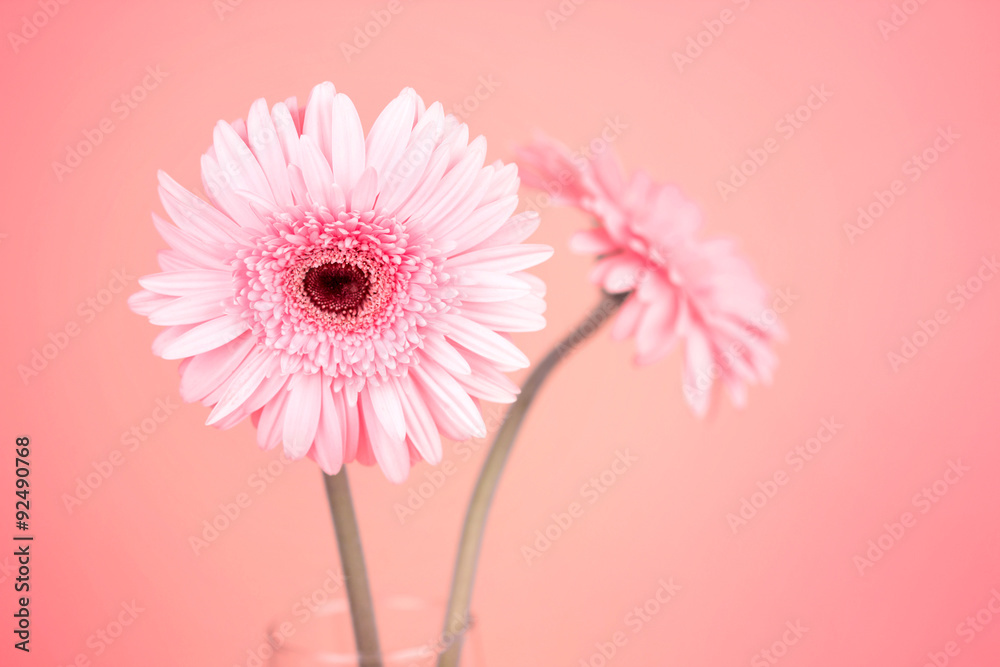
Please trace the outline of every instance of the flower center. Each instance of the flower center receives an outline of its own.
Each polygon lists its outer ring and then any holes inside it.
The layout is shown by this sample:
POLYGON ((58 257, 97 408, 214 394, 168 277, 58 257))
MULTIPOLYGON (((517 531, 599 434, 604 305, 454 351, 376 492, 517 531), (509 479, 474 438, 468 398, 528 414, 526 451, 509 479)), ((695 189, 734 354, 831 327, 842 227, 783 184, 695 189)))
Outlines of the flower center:
POLYGON ((337 392, 349 380, 359 390, 370 375, 403 374, 421 345, 423 330, 431 316, 449 307, 438 294, 439 286, 447 277, 442 267, 444 260, 431 251, 430 241, 412 242, 405 228, 393 219, 373 211, 331 211, 323 207, 314 212, 296 206, 275 214, 266 222, 270 227, 237 251, 233 268, 238 287, 235 305, 266 348, 280 354, 282 374, 325 370, 327 377, 340 377, 337 392))
POLYGON ((370 294, 370 282, 367 275, 357 266, 341 263, 327 263, 308 269, 303 280, 303 290, 311 302, 321 311, 348 317, 357 313, 364 305, 370 294))

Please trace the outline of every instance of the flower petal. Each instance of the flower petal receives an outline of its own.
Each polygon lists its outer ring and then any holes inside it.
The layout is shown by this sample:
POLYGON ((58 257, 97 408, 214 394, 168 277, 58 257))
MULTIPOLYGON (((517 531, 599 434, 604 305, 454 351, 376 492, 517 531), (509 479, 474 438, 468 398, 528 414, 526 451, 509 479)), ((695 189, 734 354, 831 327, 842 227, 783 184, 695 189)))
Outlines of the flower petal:
POLYGON ((257 440, 259 448, 267 450, 274 448, 281 443, 283 432, 283 421, 285 408, 289 395, 286 382, 277 392, 273 398, 262 409, 257 426, 257 440))
MULTIPOLYGON (((409 456, 404 439, 405 435, 405 425, 401 436, 397 437, 395 424, 387 424, 378 413, 379 409, 375 407, 375 401, 379 400, 369 391, 362 391, 359 395, 359 403, 363 416, 363 423, 366 429, 369 443, 376 460, 388 479, 395 483, 401 483, 407 478, 410 468, 409 456), (388 432, 387 427, 392 428, 394 432, 388 432)), ((396 397, 396 405, 399 409, 399 418, 402 423, 402 409, 396 397)), ((384 404, 381 409, 386 409, 384 404)))
POLYGON ((521 278, 511 275, 489 271, 466 270, 459 271, 452 283, 458 291, 463 302, 499 302, 517 298, 531 293, 532 289, 531 285, 521 278))
POLYGON ((180 359, 209 351, 227 343, 234 339, 248 329, 249 325, 241 318, 231 315, 224 315, 202 323, 183 333, 163 348, 160 356, 166 359, 180 359))
POLYGON ((441 104, 436 101, 418 121, 411 132, 409 142, 399 159, 379 173, 383 176, 382 192, 383 204, 388 210, 397 210, 400 205, 407 200, 422 181, 429 163, 444 134, 444 116, 441 104))
POLYGON ((445 335, 456 343, 475 353, 487 358, 511 366, 519 368, 527 367, 530 363, 527 357, 510 341, 494 331, 463 316, 452 314, 439 315, 439 320, 446 326, 445 335))
POLYGON ((478 137, 469 147, 468 151, 456 165, 447 172, 431 195, 422 204, 414 209, 412 213, 413 218, 422 222, 422 228, 433 235, 437 229, 445 230, 448 226, 448 216, 454 209, 460 209, 466 199, 472 200, 473 206, 479 203, 489 184, 489 177, 479 178, 483 169, 486 151, 486 142, 482 137, 478 137), (479 196, 473 194, 474 187, 479 182, 479 196))
POLYGON ((212 425, 243 406, 264 379, 269 369, 270 353, 259 348, 247 355, 239 367, 229 380, 221 397, 215 405, 206 422, 207 425, 212 425))
POLYGON ((345 439, 346 431, 346 420, 343 401, 337 399, 327 383, 322 390, 320 418, 315 441, 312 449, 309 454, 328 475, 336 474, 342 467, 344 460, 345 439))
POLYGON ((249 144, 266 178, 276 203, 281 206, 289 206, 293 205, 287 171, 287 163, 282 152, 278 134, 265 100, 261 98, 254 102, 249 113, 247 122, 249 144))
POLYGON ((454 374, 463 375, 471 373, 471 368, 465 357, 454 348, 443 336, 435 335, 426 335, 423 340, 423 353, 446 370, 454 374))
POLYGON ((424 402, 419 391, 414 387, 411 378, 405 377, 401 384, 403 389, 400 393, 401 405, 405 417, 407 437, 424 460, 433 465, 440 463, 442 456, 442 445, 440 435, 431 413, 424 402))
POLYGON ((231 285, 223 288, 209 289, 184 296, 178 297, 149 314, 150 323, 163 326, 200 323, 224 315, 228 304, 233 302, 233 290, 231 285))
POLYGON ((496 231, 487 238, 472 248, 472 250, 477 250, 521 243, 535 232, 540 224, 540 218, 537 212, 531 211, 525 211, 510 218, 496 231))
POLYGON ((313 88, 307 101, 301 134, 311 137, 315 142, 327 164, 331 164, 333 144, 333 103, 336 93, 334 85, 330 82, 323 82, 313 88))
POLYGON ((518 203, 518 198, 516 194, 511 194, 487 203, 481 204, 462 221, 460 225, 450 232, 450 238, 455 243, 455 247, 451 254, 458 254, 474 247, 490 238, 508 222, 518 203))
POLYGON ((223 121, 219 121, 216 125, 213 134, 213 141, 219 163, 225 170, 229 177, 229 181, 234 189, 249 191, 273 203, 274 197, 264 172, 250 148, 238 134, 231 125, 223 121))
POLYGON ((423 363, 410 369, 416 384, 420 389, 426 405, 433 415, 437 424, 446 434, 455 439, 463 440, 472 437, 485 437, 486 428, 479 410, 468 394, 461 386, 454 377, 433 363, 423 363))
POLYGON ((376 382, 368 381, 366 393, 374 410, 374 414, 381 423, 383 430, 395 441, 402 441, 405 436, 406 431, 399 393, 399 387, 391 376, 388 380, 376 382))
POLYGON ((310 197, 315 204, 329 207, 328 192, 333 182, 333 173, 326 159, 320 152, 320 148, 313 137, 309 135, 303 135, 300 140, 301 160, 301 172, 310 197))
POLYGON ((224 345, 203 354, 188 358, 186 368, 181 372, 180 391, 181 398, 187 402, 200 401, 213 392, 226 382, 247 357, 255 345, 252 335, 246 334, 224 345))
POLYGON ((312 446, 318 429, 322 396, 322 377, 318 372, 306 375, 300 374, 292 377, 289 381, 288 397, 283 420, 283 442, 285 455, 294 460, 302 458, 312 446))
POLYGON ((456 381, 471 395, 483 400, 496 403, 507 404, 514 402, 520 390, 516 384, 510 380, 508 376, 502 373, 489 363, 479 358, 470 358, 468 361, 475 371, 467 375, 456 376, 456 381))
POLYGON ((332 103, 331 151, 330 158, 335 181, 346 191, 350 191, 365 168, 365 150, 364 135, 359 116, 352 101, 346 95, 339 93, 334 96, 332 103))
POLYGON ((457 268, 469 266, 482 271, 494 271, 506 273, 511 273, 535 266, 551 257, 554 251, 550 246, 539 244, 517 244, 472 250, 448 259, 447 264, 448 268, 457 268))
POLYGON ((164 220, 154 213, 152 216, 154 225, 161 236, 171 248, 181 253, 190 260, 203 268, 214 269, 221 269, 227 265, 222 247, 207 245, 200 242, 197 238, 164 220))
POLYGON ((576 233, 570 238, 569 247, 572 252, 579 254, 592 255, 607 254, 615 251, 619 248, 618 244, 611 239, 606 230, 602 228, 598 228, 581 231, 576 233))
POLYGON ((180 296, 185 296, 208 290, 220 290, 232 286, 232 279, 231 272, 220 270, 199 270, 192 270, 164 272, 145 276, 138 279, 139 284, 146 289, 161 295, 180 296))
POLYGON ((129 296, 127 302, 130 309, 138 315, 147 316, 156 309, 169 302, 172 298, 147 290, 141 290, 129 296))
POLYGON ((285 163, 289 165, 300 165, 299 132, 291 111, 286 103, 277 103, 272 108, 271 115, 280 148, 285 163))
POLYGON ((370 129, 366 141, 366 165, 379 173, 386 173, 396 164, 406 148, 416 119, 416 92, 411 88, 404 88, 402 92, 382 111, 370 129))
POLYGON ((490 303, 492 304, 473 303, 463 304, 462 314, 469 319, 496 331, 511 332, 524 332, 539 331, 545 327, 546 320, 541 314, 533 312, 513 302, 490 303))
POLYGON ((368 166, 363 172, 355 185, 350 197, 350 205, 354 211, 370 211, 374 206, 378 193, 379 177, 376 171, 372 168, 368 166))

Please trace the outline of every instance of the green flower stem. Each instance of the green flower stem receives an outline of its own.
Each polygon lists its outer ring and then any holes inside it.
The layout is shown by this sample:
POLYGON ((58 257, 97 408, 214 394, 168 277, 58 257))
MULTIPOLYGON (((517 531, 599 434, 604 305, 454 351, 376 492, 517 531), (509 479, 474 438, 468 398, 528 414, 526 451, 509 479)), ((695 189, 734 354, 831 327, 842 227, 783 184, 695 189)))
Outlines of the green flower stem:
POLYGON ((354 511, 345 465, 336 475, 324 475, 327 494, 329 500, 346 586, 360 667, 383 667, 372 600, 357 521, 354 511))
POLYGON ((446 611, 444 635, 451 641, 449 648, 439 657, 438 667, 454 667, 458 665, 464 629, 468 626, 468 616, 477 562, 489 509, 509 454, 524 418, 542 384, 554 368, 576 347, 595 332, 618 310, 628 294, 605 294, 603 299, 577 327, 548 353, 527 378, 516 401, 512 404, 491 446, 470 500, 457 555, 448 607, 446 611))

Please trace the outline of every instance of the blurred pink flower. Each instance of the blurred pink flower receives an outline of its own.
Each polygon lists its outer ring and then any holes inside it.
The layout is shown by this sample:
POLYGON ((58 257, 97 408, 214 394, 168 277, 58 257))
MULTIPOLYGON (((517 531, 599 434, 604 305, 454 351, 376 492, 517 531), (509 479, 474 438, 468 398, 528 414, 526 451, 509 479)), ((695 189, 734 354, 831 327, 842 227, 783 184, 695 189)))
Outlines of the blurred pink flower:
POLYGON ((503 373, 529 366, 528 358, 511 342, 505 332, 538 330, 544 326, 544 284, 524 270, 550 257, 550 247, 520 243, 537 228, 537 214, 512 215, 517 203, 517 166, 485 163, 486 141, 480 136, 469 142, 467 126, 407 88, 384 109, 365 137, 353 102, 327 82, 315 87, 304 110, 292 98, 269 109, 262 98, 252 105, 247 121, 216 124, 213 145, 202 158, 202 176, 209 204, 160 172, 160 198, 174 225, 154 216, 154 223, 170 248, 158 254, 162 272, 144 277, 129 303, 134 311, 167 328, 155 341, 154 352, 165 359, 181 359, 181 396, 213 407, 207 423, 226 429, 252 415, 261 448, 282 446, 290 459, 310 456, 330 475, 347 462, 378 463, 390 481, 402 482, 416 460, 441 461, 440 433, 457 440, 486 435, 477 399, 512 403, 519 390, 503 373))
POLYGON ((730 240, 725 239, 697 240, 702 212, 674 186, 653 182, 648 174, 639 170, 627 178, 618 160, 608 151, 589 159, 571 153, 566 147, 544 136, 517 152, 525 185, 547 190, 554 203, 579 208, 595 217, 598 227, 576 233, 569 242, 573 252, 598 256, 589 278, 609 293, 630 292, 614 322, 611 334, 617 341, 634 335, 637 364, 648 365, 666 356, 679 339, 685 340, 684 396, 696 414, 703 417, 707 411, 714 381, 720 378, 737 407, 745 405, 747 384, 770 383, 777 360, 770 345, 786 335, 768 301, 768 292, 730 240))

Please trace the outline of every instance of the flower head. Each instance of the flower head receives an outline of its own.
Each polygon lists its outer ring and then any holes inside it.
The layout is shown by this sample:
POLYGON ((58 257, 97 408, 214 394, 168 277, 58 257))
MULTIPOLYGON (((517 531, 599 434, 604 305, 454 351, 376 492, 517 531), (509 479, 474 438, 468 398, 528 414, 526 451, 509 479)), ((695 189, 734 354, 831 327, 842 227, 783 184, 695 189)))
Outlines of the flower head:
POLYGON ((635 336, 637 365, 650 364, 664 357, 679 339, 685 340, 684 395, 698 416, 706 414, 714 381, 720 378, 737 406, 745 404, 747 383, 770 382, 776 359, 770 344, 785 333, 768 305, 766 288, 758 281, 747 261, 737 253, 734 243, 725 239, 701 240, 696 237, 701 223, 701 210, 674 186, 656 183, 642 170, 626 177, 617 159, 607 151, 590 159, 572 155, 564 146, 543 136, 519 152, 525 184, 547 190, 555 203, 576 207, 594 216, 598 226, 575 234, 570 241, 572 251, 598 256, 590 278, 609 293, 630 293, 615 320, 611 334, 616 340, 635 336))
POLYGON ((378 463, 389 479, 402 482, 416 460, 441 461, 441 434, 457 440, 486 435, 478 401, 513 402, 518 390, 503 373, 528 366, 528 360, 506 333, 543 328, 544 284, 524 271, 551 256, 549 247, 522 243, 538 226, 537 214, 512 215, 517 203, 518 178, 515 165, 485 164, 486 142, 481 136, 469 141, 468 128, 435 103, 427 108, 413 90, 406 89, 382 111, 366 137, 352 101, 328 82, 318 85, 301 111, 293 97, 269 110, 263 98, 252 105, 247 121, 219 122, 201 166, 208 203, 160 172, 160 198, 174 225, 154 215, 154 223, 171 249, 159 253, 161 272, 140 279, 143 290, 130 297, 131 309, 166 328, 153 343, 156 355, 181 360, 181 396, 214 407, 207 422, 226 429, 252 416, 261 448, 282 447, 289 458, 311 457, 329 474, 348 462, 378 463))

